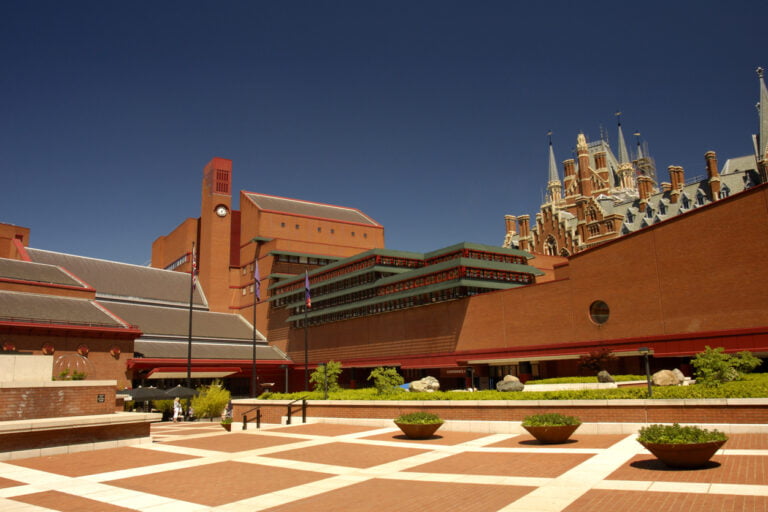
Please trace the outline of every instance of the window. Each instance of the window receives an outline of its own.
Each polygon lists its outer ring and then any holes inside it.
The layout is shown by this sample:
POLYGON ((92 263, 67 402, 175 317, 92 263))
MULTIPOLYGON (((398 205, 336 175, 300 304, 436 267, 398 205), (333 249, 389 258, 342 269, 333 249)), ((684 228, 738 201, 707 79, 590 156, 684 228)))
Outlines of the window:
POLYGON ((600 325, 606 323, 609 317, 610 311, 608 305, 604 301, 598 300, 592 303, 589 308, 589 314, 591 319, 595 324, 600 325))

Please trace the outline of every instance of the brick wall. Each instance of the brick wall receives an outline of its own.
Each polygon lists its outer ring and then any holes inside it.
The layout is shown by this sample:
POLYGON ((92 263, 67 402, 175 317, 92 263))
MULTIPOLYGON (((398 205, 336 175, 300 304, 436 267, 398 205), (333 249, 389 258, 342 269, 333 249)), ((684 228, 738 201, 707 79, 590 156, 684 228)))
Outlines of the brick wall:
POLYGON ((135 423, 93 426, 89 427, 59 429, 55 430, 40 430, 12 433, 0 435, 0 452, 16 451, 38 449, 56 446, 61 446, 108 441, 147 438, 150 434, 150 421, 149 422, 135 423))
MULTIPOLYGON (((342 401, 308 401, 307 417, 394 419, 401 414, 419 411, 433 412, 445 420, 506 421, 522 421, 526 416, 541 413, 558 413, 577 417, 584 423, 695 423, 768 424, 768 399, 718 399, 714 400, 666 400, 604 401, 593 400, 575 401, 431 401, 427 402, 405 401, 359 401, 354 403, 342 401)), ((259 402, 263 423, 280 423, 282 417, 287 415, 288 401, 259 402)), ((233 414, 236 422, 242 421, 242 414, 258 404, 250 402, 234 405, 233 414)), ((292 405, 293 424, 301 422, 301 402, 292 405)), ((255 421, 255 411, 248 414, 248 421, 255 421)))
POLYGON ((6 421, 43 418, 110 414, 115 412, 115 385, 82 385, 78 382, 70 384, 66 383, 54 386, 20 387, 0 387, 0 421, 6 421), (103 401, 100 401, 100 395, 103 395, 103 401))

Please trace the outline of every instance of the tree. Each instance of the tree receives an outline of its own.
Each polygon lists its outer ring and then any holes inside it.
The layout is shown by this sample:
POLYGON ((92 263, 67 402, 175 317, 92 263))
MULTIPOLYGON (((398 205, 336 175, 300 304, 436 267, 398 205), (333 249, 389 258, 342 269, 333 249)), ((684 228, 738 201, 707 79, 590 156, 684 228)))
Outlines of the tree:
POLYGON ((705 351, 697 354, 691 363, 695 370, 697 383, 710 387, 716 387, 723 383, 742 379, 745 373, 749 373, 762 363, 760 359, 752 355, 748 350, 732 355, 726 354, 723 347, 712 348, 706 345, 705 351))
POLYGON ((607 348, 601 347, 589 352, 589 354, 580 356, 579 367, 590 370, 597 373, 605 369, 607 364, 615 360, 616 356, 607 348))
POLYGON ((338 391, 341 389, 338 383, 339 377, 342 371, 342 363, 331 360, 323 366, 319 366, 310 376, 310 381, 314 386, 314 390, 326 390, 326 378, 327 380, 327 388, 328 392, 333 392, 338 391))
POLYGON ((199 418, 208 417, 208 418, 219 417, 227 405, 231 398, 230 390, 224 389, 221 382, 217 380, 210 385, 197 388, 200 393, 191 400, 191 405, 194 410, 195 416, 199 418))
POLYGON ((404 381, 403 377, 399 374, 395 368, 391 367, 378 367, 372 371, 366 380, 373 380, 378 394, 386 394, 393 393, 404 381))

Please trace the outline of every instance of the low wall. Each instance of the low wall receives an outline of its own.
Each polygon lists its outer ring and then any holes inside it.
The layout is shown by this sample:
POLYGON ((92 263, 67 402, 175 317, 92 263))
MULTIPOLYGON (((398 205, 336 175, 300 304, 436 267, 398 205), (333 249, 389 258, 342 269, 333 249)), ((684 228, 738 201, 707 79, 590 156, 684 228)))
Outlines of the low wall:
POLYGON ((15 382, 0 382, 0 421, 9 421, 27 419, 94 415, 114 413, 116 406, 115 381, 50 381, 33 384, 26 384, 15 382))
POLYGON ((160 421, 162 415, 147 413, 111 413, 102 415, 33 419, 0 422, 0 460, 7 460, 92 450, 102 448, 110 448, 151 442, 150 433, 151 422, 160 421))
MULTIPOLYGON (((477 401, 307 401, 307 418, 385 419, 391 420, 404 413, 423 411, 435 413, 445 420, 497 422, 520 422, 527 416, 540 413, 558 413, 578 417, 583 423, 618 423, 637 424, 660 423, 735 424, 768 425, 768 399, 698 399, 694 400, 617 400, 477 401)), ((289 401, 242 399, 233 401, 233 416, 236 422, 240 422, 244 413, 258 406, 264 423, 282 423, 287 414, 289 401)), ((293 423, 301 422, 301 401, 292 405, 293 423)), ((248 413, 248 422, 255 421, 255 410, 248 413)))

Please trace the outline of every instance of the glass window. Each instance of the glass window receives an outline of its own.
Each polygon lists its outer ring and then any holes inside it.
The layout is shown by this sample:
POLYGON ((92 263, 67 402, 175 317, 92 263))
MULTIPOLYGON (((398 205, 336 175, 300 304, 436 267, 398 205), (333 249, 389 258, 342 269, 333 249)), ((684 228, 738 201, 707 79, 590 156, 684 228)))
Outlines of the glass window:
POLYGON ((592 303, 589 308, 589 312, 591 320, 596 324, 601 325, 607 322, 610 312, 608 305, 604 301, 598 300, 592 303))

